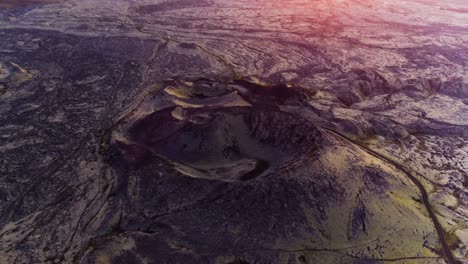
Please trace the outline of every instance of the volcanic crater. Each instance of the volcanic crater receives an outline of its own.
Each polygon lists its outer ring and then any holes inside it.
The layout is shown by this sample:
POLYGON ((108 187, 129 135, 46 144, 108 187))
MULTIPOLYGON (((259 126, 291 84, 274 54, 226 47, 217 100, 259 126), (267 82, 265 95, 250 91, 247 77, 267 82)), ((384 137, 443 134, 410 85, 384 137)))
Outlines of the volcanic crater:
POLYGON ((173 105, 156 111, 136 120, 128 127, 125 138, 140 152, 148 152, 163 158, 173 165, 176 170, 190 177, 227 181, 247 181, 273 174, 288 166, 297 163, 317 150, 320 140, 320 133, 317 127, 299 117, 276 108, 268 107, 268 101, 274 99, 267 96, 259 97, 249 88, 236 85, 220 88, 213 84, 210 89, 200 90, 200 84, 192 84, 179 86, 167 86, 164 91, 171 99, 173 105))

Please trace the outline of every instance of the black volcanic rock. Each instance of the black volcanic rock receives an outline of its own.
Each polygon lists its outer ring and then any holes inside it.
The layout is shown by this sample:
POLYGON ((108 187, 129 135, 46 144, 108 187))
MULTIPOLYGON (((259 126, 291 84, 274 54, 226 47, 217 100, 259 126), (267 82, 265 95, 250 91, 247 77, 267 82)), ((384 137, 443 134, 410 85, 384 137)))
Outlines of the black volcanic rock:
POLYGON ((468 199, 467 186, 468 156, 467 23, 465 1, 323 1, 245 1, 209 0, 128 1, 65 0, 61 1, 0 1, 0 263, 199 263, 228 264, 255 263, 296 264, 315 263, 468 263, 468 199))

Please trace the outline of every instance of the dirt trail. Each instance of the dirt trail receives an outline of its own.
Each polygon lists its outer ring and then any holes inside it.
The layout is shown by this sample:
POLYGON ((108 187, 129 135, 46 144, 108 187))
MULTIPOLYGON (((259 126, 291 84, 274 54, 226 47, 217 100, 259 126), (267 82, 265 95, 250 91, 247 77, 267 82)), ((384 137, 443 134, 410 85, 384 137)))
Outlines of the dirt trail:
POLYGON ((325 127, 320 127, 323 129, 353 144, 359 147, 366 152, 371 155, 392 165, 398 169, 402 172, 414 183, 421 193, 421 197, 422 201, 428 212, 429 216, 434 224, 436 230, 442 247, 445 259, 449 264, 455 264, 460 263, 455 260, 449 247, 445 239, 446 232, 442 227, 430 204, 428 194, 421 182, 408 170, 402 165, 394 161, 389 159, 359 143, 354 142, 353 140, 344 135, 340 133, 325 127))

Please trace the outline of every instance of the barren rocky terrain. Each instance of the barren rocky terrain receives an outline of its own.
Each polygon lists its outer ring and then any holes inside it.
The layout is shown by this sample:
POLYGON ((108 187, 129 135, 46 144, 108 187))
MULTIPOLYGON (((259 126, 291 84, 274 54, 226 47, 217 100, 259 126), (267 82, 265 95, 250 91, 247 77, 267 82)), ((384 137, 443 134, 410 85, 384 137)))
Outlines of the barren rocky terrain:
POLYGON ((279 264, 390 263, 468 263, 468 4, 463 0, 267 0, 67 0, 59 1, 0 1, 0 263, 181 263, 222 264, 269 263, 279 264))

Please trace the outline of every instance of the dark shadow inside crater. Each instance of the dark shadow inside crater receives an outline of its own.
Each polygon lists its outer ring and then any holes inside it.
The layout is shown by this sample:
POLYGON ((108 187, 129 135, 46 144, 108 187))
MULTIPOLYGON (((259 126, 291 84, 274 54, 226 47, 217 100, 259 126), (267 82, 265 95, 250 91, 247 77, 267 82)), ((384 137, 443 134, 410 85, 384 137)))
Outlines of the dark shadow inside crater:
POLYGON ((284 112, 258 109, 253 107, 207 107, 186 109, 179 107, 172 107, 154 113, 135 123, 129 130, 127 135, 130 140, 171 162, 176 169, 186 175, 197 178, 213 179, 227 181, 248 181, 271 173, 307 157, 306 153, 316 150, 319 139, 319 133, 315 126, 300 118, 284 112))

